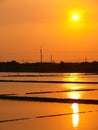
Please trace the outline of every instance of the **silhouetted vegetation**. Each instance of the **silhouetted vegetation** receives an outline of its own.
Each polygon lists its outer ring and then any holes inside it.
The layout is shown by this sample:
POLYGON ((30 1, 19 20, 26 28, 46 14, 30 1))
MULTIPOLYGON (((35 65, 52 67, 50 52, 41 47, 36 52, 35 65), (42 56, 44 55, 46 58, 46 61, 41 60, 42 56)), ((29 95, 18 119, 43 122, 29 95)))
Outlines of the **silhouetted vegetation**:
POLYGON ((62 62, 60 63, 39 63, 41 62, 37 63, 19 63, 13 60, 14 61, 8 62, 0 62, 0 72, 76 72, 83 73, 81 72, 88 73, 98 73, 98 62, 94 61, 95 62, 84 62, 78 63, 80 62, 75 63, 77 62, 69 63, 62 62))

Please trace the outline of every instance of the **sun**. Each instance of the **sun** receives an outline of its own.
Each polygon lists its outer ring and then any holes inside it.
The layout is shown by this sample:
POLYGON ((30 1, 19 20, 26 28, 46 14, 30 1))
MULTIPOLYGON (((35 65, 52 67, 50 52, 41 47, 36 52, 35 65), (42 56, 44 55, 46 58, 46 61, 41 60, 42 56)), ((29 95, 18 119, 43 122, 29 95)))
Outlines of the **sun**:
POLYGON ((73 14, 72 17, 73 20, 76 21, 80 18, 79 17, 78 14, 73 14))

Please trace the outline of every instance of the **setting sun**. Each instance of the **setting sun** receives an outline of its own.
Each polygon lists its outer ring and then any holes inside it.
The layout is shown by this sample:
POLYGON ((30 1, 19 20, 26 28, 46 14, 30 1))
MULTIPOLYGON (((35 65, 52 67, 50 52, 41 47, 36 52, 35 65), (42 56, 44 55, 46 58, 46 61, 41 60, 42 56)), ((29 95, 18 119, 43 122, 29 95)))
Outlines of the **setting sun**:
POLYGON ((80 18, 79 17, 78 14, 74 14, 72 17, 73 20, 76 21, 80 18))

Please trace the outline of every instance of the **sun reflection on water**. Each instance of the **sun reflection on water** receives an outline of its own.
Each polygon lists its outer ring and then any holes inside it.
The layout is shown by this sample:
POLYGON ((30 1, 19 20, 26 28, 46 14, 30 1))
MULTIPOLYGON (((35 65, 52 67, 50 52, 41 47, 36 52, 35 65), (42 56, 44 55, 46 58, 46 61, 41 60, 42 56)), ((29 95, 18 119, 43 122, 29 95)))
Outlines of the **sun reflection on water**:
MULTIPOLYGON (((77 128, 79 124, 79 116, 78 111, 79 113, 79 107, 78 103, 73 103, 71 106, 73 112, 72 117, 72 123, 74 128, 77 128)), ((74 99, 78 99, 82 96, 78 93, 76 92, 70 92, 72 93, 68 93, 70 94, 70 98, 74 99)))
MULTIPOLYGON (((67 93, 67 97, 73 99, 77 99, 81 98, 83 93, 82 93, 78 91, 76 91, 75 90, 79 90, 80 89, 84 87, 79 84, 77 84, 71 83, 73 84, 69 83, 71 84, 67 84, 67 88, 75 91, 67 92, 69 93, 67 93)), ((72 113, 73 111, 72 118, 72 124, 74 128, 77 128, 79 124, 79 104, 78 103, 74 103, 71 105, 72 113)), ((82 79, 81 78, 81 74, 77 73, 70 73, 67 79, 67 80, 72 82, 84 80, 82 79)))
POLYGON ((74 128, 77 128, 79 123, 79 116, 78 111, 79 113, 79 108, 78 103, 73 103, 71 107, 73 111, 72 118, 72 123, 74 128))
MULTIPOLYGON (((77 73, 68 73, 70 74, 65 75, 67 74, 64 75, 63 80, 63 81, 76 82, 84 80, 85 79, 81 78, 81 74, 77 73)), ((63 87, 66 88, 73 90, 75 90, 83 88, 84 87, 79 84, 69 83, 71 84, 63 84, 63 87)))
POLYGON ((78 80, 79 78, 79 74, 77 73, 70 73, 69 80, 70 81, 72 82, 73 80, 73 82, 78 80))

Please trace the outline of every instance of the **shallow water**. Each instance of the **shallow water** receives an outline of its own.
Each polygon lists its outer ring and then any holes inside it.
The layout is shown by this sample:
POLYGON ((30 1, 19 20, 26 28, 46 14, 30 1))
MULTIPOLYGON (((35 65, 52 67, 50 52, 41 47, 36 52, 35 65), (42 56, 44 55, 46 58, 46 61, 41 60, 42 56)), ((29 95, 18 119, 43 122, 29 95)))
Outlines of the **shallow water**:
MULTIPOLYGON (((63 130, 67 129, 72 130, 76 129, 81 130, 98 130, 98 105, 94 104, 84 105, 86 104, 70 103, 52 103, 40 102, 20 101, 4 100, 0 100, 0 121, 8 120, 6 121, 8 122, 0 122, 0 130, 28 130, 26 129, 33 130, 46 130, 44 129, 51 130, 49 129, 54 130, 59 129, 63 130), (28 118, 29 119, 21 120, 24 118, 28 118), (15 120, 13 119, 21 119, 19 120, 13 121, 15 120), (44 117, 42 118, 36 118, 38 117, 44 117)), ((0 82, 0 94, 14 94, 23 96, 40 97, 61 98, 82 99, 93 99, 98 100, 98 84, 86 84, 64 83, 66 84, 58 83, 37 83, 9 82, 0 82), (41 93, 33 94, 31 92, 43 92, 41 93), (85 90, 83 91, 72 91, 74 90, 85 90), (95 90, 87 91, 89 89, 93 89, 95 90), (66 91, 64 92, 56 92, 58 91, 66 91), (52 93, 46 93, 50 91, 52 93), (31 94, 25 94, 27 93, 31 93, 31 94)), ((0 73, 0 80, 24 80, 50 81, 69 81, 96 82, 98 81, 98 75, 94 74, 90 74, 68 73, 17 73, 0 73)))

